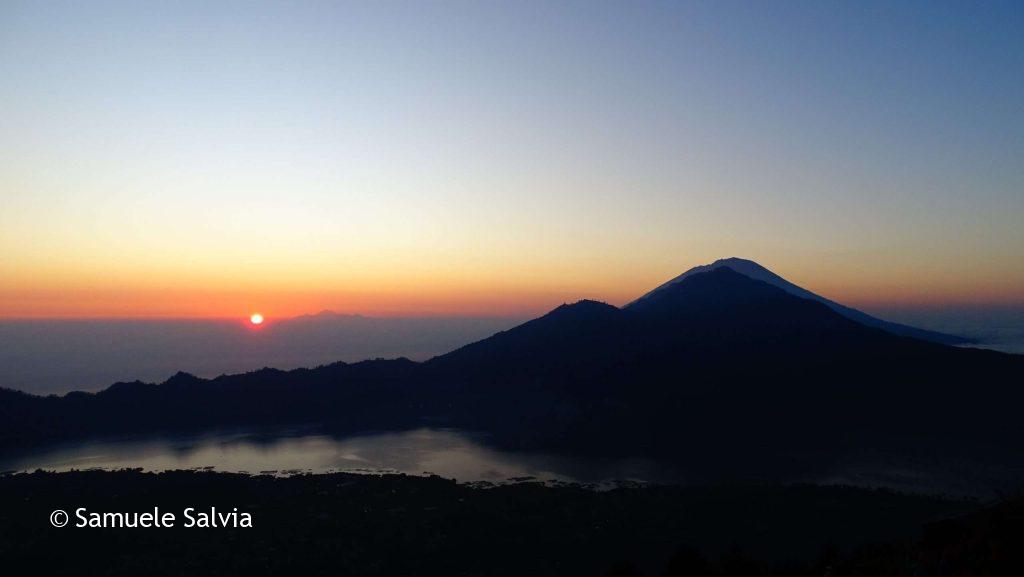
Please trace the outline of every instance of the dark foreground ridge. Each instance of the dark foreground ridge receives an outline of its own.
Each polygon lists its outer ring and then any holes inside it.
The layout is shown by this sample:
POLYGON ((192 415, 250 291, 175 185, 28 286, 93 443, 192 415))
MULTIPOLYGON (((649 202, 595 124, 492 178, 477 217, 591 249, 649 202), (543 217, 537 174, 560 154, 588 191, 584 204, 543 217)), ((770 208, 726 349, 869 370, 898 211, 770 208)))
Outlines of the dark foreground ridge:
POLYGON ((593 576, 620 575, 708 576, 935 575, 941 557, 949 570, 970 565, 978 574, 1001 575, 1020 567, 1022 518, 1020 500, 989 508, 966 502, 840 487, 788 486, 644 487, 599 492, 573 486, 553 487, 530 483, 479 489, 439 478, 335 474, 276 477, 188 471, 159 473, 91 471, 0 476, 0 558, 6 574, 87 575, 421 575, 593 576), (157 507, 178 517, 175 528, 76 528, 75 508, 84 507, 90 512, 145 512, 157 507), (253 517, 253 528, 183 528, 184 508, 248 511, 253 517), (68 527, 51 527, 49 513, 59 508, 72 514, 68 527))
POLYGON ((591 300, 564 305, 539 318, 420 364, 404 359, 344 363, 285 372, 271 369, 207 380, 180 373, 162 384, 119 383, 97 394, 76 393, 46 398, 0 390, 0 447, 10 448, 97 435, 210 429, 221 427, 316 423, 338 433, 359 430, 396 430, 426 426, 454 427, 484 432, 499 446, 583 455, 640 456, 679 462, 707 477, 701 480, 814 478, 833 469, 837 462, 863 454, 922 454, 922 460, 963 461, 969 471, 994 469, 1012 487, 1024 478, 1019 457, 1024 425, 1017 412, 1024 403, 1024 356, 953 347, 903 336, 859 323, 817 300, 805 298, 722 266, 674 282, 621 309, 591 300))

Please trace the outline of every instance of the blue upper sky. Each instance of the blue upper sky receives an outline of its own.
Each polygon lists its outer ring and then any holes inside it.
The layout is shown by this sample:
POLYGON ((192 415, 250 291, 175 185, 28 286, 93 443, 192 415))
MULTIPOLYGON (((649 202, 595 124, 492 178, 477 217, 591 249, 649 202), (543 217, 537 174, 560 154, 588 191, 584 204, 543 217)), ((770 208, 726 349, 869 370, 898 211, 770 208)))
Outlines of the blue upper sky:
POLYGON ((846 302, 1022 302, 1024 288, 1024 3, 639 2, 281 2, 5 2, 0 5, 0 274, 0 315, 229 315, 259 307, 285 314, 311 310, 529 312, 573 294, 623 302, 691 266, 728 256, 750 257, 808 288, 846 302))

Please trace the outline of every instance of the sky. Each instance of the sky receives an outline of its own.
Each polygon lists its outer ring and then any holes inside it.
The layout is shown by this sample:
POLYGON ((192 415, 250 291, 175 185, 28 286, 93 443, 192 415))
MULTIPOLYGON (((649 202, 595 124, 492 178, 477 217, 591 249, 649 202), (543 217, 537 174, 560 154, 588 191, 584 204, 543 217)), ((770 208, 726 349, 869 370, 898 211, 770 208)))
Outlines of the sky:
POLYGON ((666 2, 166 2, 0 2, 0 317, 237 317, 259 310, 270 318, 326 310, 376 315, 525 315, 584 297, 622 304, 693 266, 731 255, 753 259, 793 282, 845 304, 867 307, 1024 304, 1024 3, 878 2, 666 2))

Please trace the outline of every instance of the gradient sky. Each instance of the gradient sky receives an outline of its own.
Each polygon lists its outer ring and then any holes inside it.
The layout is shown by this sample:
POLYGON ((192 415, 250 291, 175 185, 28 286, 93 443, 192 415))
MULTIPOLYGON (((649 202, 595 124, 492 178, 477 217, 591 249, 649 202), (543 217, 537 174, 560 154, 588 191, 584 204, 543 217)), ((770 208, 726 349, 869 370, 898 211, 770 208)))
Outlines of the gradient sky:
POLYGON ((526 314, 585 296, 622 304, 688 268, 726 256, 750 257, 804 287, 855 306, 1024 303, 1024 3, 916 3, 610 3, 454 2, 140 3, 0 1, 0 317, 133 316, 241 316, 258 309, 271 317, 329 309, 370 314, 526 314))

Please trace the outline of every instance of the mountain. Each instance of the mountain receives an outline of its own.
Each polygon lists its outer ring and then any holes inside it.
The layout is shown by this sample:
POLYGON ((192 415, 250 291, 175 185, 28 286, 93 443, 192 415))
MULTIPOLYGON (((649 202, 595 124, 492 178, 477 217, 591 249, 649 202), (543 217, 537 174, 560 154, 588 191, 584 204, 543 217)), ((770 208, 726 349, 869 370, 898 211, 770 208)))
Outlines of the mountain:
POLYGON ((713 371, 737 371, 736 360, 749 361, 772 355, 761 371, 788 361, 808 367, 877 350, 899 349, 905 354, 922 350, 936 350, 932 343, 904 338, 851 320, 816 300, 799 298, 771 284, 748 277, 726 266, 694 274, 653 292, 621 309, 594 300, 565 304, 539 318, 427 361, 424 365, 445 375, 443 379, 456 381, 480 377, 488 381, 505 380, 526 375, 549 382, 557 378, 575 379, 590 378, 590 387, 617 371, 624 380, 635 374, 667 379, 679 374, 693 375, 718 362, 713 371))
POLYGON ((990 458, 988 464, 1010 462, 1024 429, 1009 407, 1023 401, 1024 357, 949 346, 895 334, 851 320, 820 301, 801 298, 767 282, 755 280, 726 266, 691 275, 621 309, 586 301, 560 307, 543 317, 427 362, 424 366, 447 386, 451 424, 492 433, 494 441, 514 447, 596 455, 648 455, 696 468, 703 475, 743 478, 822 473, 859 455, 885 455, 899 463, 901 453, 914 453, 922 463, 990 458))
POLYGON ((403 359, 341 363, 291 371, 264 370, 208 380, 180 374, 160 385, 121 383, 99 393, 41 397, 0 390, 0 448, 101 434, 319 422, 332 431, 392 430, 430 425, 462 428, 486 433, 492 442, 502 447, 603 456, 644 456, 684 466, 696 478, 804 478, 866 454, 928 454, 935 463, 987 459, 990 466, 1018 462, 1024 428, 1015 411, 1024 401, 1024 357, 945 345, 900 335, 853 320, 817 298, 806 298, 723 265, 684 276, 621 308, 593 301, 565 304, 536 319, 420 363, 403 359))
POLYGON ((795 296, 820 302, 824 304, 841 315, 864 325, 882 329, 891 333, 949 345, 968 344, 975 342, 970 338, 922 329, 879 319, 861 311, 848 307, 811 292, 790 282, 757 263, 750 260, 733 257, 718 260, 710 264, 694 267, 660 286, 629 304, 625 308, 631 307, 686 279, 698 274, 722 268, 727 268, 753 279, 765 282, 795 296))
POLYGON ((461 378, 471 374, 493 376, 499 371, 502 378, 524 373, 552 375, 564 369, 581 370, 598 364, 621 351, 624 319, 621 310, 609 304, 588 300, 582 300, 572 304, 564 304, 538 318, 429 360, 425 366, 443 372, 454 371, 461 378))

